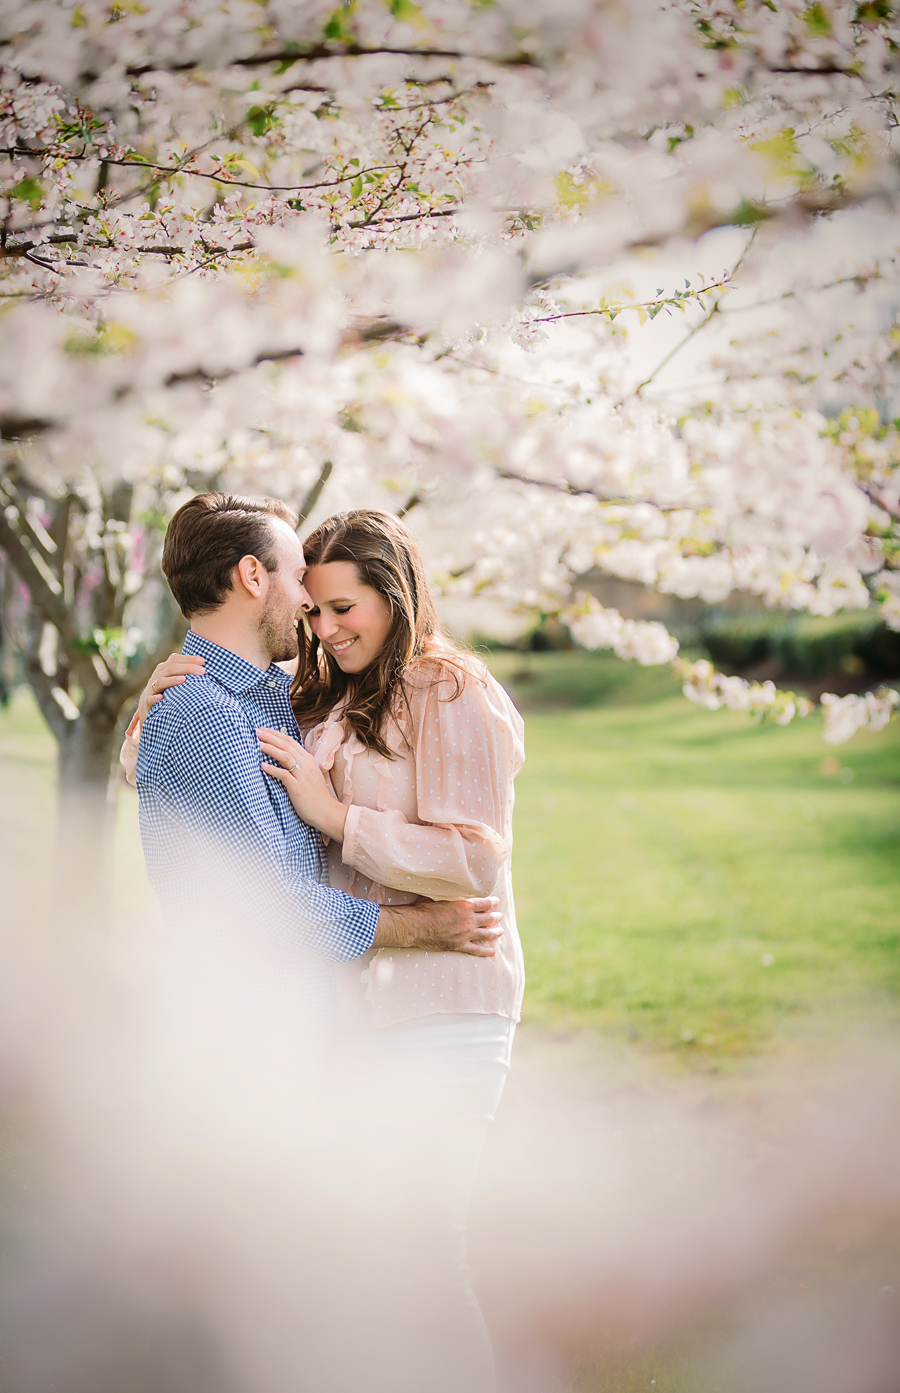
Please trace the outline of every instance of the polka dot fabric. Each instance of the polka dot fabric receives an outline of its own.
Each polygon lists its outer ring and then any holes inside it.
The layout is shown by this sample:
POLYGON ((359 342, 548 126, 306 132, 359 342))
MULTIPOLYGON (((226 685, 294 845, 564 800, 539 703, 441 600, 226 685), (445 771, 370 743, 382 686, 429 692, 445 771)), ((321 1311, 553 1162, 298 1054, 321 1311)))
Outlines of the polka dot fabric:
POLYGON ((511 880, 513 781, 524 760, 523 722, 510 699, 477 658, 467 657, 465 680, 458 697, 455 670, 437 652, 420 662, 406 684, 410 710, 401 707, 385 736, 394 758, 388 759, 366 748, 343 721, 340 708, 305 735, 305 744, 331 779, 337 797, 349 808, 343 845, 328 846, 330 885, 379 904, 404 904, 421 895, 438 900, 493 894, 499 897, 503 934, 493 960, 460 954, 383 949, 336 967, 338 1013, 346 1025, 376 1029, 427 1015, 467 1013, 494 1014, 518 1021, 524 987, 524 966, 516 923, 511 880))

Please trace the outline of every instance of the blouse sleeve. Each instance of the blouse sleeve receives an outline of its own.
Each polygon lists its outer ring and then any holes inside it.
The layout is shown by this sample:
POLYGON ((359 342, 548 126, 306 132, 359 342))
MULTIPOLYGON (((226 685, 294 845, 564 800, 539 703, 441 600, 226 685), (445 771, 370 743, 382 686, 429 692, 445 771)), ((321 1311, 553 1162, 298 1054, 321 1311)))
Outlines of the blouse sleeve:
POLYGON ((124 768, 126 780, 132 787, 136 787, 136 771, 141 725, 138 714, 136 711, 126 731, 125 737, 119 756, 119 763, 124 768))
POLYGON ((468 675, 460 694, 454 698, 455 685, 445 677, 419 687, 411 696, 418 824, 407 820, 401 811, 379 811, 354 805, 348 810, 341 859, 379 884, 437 899, 491 894, 508 859, 514 778, 523 761, 522 720, 504 691, 491 679, 468 675))

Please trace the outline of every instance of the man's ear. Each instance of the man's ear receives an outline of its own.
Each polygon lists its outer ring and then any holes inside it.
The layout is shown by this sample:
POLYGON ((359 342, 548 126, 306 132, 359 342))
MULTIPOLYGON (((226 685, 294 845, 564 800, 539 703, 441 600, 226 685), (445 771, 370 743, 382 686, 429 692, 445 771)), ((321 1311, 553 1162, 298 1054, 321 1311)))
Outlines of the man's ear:
POLYGON ((264 597, 268 588, 269 574, 265 567, 257 557, 249 555, 242 558, 234 568, 233 577, 233 583, 235 591, 246 594, 250 598, 259 599, 264 597))

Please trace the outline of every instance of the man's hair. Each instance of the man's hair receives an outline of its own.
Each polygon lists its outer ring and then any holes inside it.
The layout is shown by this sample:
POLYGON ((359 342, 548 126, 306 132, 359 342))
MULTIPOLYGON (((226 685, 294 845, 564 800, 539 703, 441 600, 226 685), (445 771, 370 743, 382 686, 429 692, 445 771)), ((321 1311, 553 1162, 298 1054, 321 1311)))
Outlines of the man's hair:
POLYGON ((254 555, 270 573, 277 569, 276 547, 270 522, 271 517, 280 518, 296 530, 298 519, 287 505, 270 497, 253 498, 221 493, 198 494, 176 511, 167 528, 162 555, 162 569, 176 602, 186 618, 218 609, 232 589, 232 571, 242 558, 254 555))

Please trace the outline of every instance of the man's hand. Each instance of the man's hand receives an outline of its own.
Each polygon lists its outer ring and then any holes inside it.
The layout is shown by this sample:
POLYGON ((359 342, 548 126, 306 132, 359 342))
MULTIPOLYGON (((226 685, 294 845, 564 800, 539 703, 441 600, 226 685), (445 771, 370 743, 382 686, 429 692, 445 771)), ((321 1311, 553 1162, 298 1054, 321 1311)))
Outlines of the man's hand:
POLYGON ((496 897, 479 898, 439 902, 424 900, 409 906, 382 907, 377 930, 372 946, 376 948, 412 948, 465 953, 481 957, 493 957, 502 931, 497 926, 502 918, 496 909, 498 902, 496 897))

